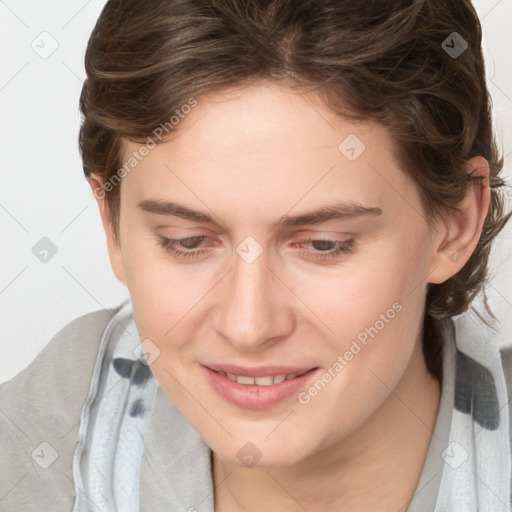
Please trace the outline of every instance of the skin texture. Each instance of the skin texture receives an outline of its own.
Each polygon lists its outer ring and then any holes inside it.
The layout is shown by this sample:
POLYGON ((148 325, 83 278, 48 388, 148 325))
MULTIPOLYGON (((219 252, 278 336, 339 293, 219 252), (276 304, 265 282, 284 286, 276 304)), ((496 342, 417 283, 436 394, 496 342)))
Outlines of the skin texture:
MULTIPOLYGON (((421 326, 428 283, 442 283, 464 266, 477 243, 489 202, 488 182, 470 191, 460 209, 429 232, 415 183, 400 169, 393 155, 393 143, 384 127, 372 122, 353 123, 335 116, 311 94, 301 96, 281 85, 264 83, 200 98, 197 106, 180 123, 172 140, 153 149, 121 182, 120 243, 115 240, 105 201, 97 199, 107 238, 112 265, 117 277, 128 286, 141 339, 149 338, 161 351, 150 367, 163 389, 214 452, 215 506, 218 511, 246 510, 321 511, 399 510, 407 506, 415 490, 431 438, 440 399, 439 383, 427 373, 421 350, 421 326), (283 364, 328 369, 364 329, 374 325, 397 302, 402 308, 307 405, 300 404, 296 394, 269 409, 251 410, 232 405, 211 389, 199 366, 204 361, 252 366, 283 364), (384 210, 382 215, 333 220, 315 225, 283 228, 274 224, 285 215, 297 215, 329 205, 350 201, 384 210), (215 217, 218 226, 140 210, 137 204, 147 199, 173 201, 215 217), (174 239, 198 236, 208 237, 197 246, 179 246, 180 250, 205 250, 198 258, 177 258, 158 245, 159 235, 174 239), (321 251, 332 252, 332 246, 313 245, 308 239, 355 240, 353 252, 324 261, 315 258, 321 251), (250 264, 237 254, 236 247, 248 236, 254 237, 264 252, 250 264), (367 147, 356 160, 350 162, 337 146, 352 133, 367 147), (255 467, 245 467, 236 454, 249 441, 262 453, 255 467)), ((467 163, 467 169, 488 177, 488 162, 477 156, 467 163)), ((126 141, 125 158, 141 146, 126 141)), ((93 174, 90 185, 94 191, 102 182, 93 174)))

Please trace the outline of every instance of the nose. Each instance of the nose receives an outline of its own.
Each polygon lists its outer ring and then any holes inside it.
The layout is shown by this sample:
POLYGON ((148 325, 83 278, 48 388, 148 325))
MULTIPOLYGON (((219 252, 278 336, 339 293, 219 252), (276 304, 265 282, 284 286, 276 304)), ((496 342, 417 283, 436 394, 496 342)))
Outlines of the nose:
POLYGON ((255 352, 265 349, 290 335, 294 328, 295 321, 292 303, 292 294, 282 281, 269 266, 265 252, 250 264, 236 253, 234 257, 234 268, 228 274, 223 281, 222 287, 218 290, 218 309, 216 319, 216 331, 229 343, 240 352, 255 352))

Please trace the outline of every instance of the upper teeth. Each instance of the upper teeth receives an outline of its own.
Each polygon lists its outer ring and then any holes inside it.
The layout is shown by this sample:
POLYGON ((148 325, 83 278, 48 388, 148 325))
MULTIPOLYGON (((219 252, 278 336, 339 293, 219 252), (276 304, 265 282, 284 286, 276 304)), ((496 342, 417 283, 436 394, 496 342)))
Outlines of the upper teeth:
POLYGON ((296 377, 298 374, 296 373, 285 375, 263 376, 261 377, 239 376, 221 371, 217 372, 233 381, 236 381, 241 384, 253 385, 266 386, 279 383, 296 377))

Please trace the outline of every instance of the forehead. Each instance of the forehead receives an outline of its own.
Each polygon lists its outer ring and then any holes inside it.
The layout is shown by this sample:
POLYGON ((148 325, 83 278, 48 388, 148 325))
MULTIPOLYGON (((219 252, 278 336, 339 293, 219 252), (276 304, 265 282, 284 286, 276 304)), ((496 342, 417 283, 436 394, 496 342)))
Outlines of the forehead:
MULTIPOLYGON (((336 113, 322 102, 320 94, 313 92, 300 92, 282 83, 263 80, 259 83, 247 86, 233 86, 195 98, 190 98, 181 105, 176 104, 175 115, 168 116, 172 122, 165 127, 165 120, 161 125, 166 129, 163 135, 169 142, 174 141, 173 148, 179 150, 191 145, 209 150, 214 146, 220 148, 234 147, 259 154, 260 159, 271 148, 283 153, 298 152, 302 149, 309 151, 313 145, 316 149, 337 149, 341 138, 354 133, 367 140, 367 149, 375 149, 375 145, 393 147, 391 136, 386 128, 372 120, 358 121, 349 120, 336 113), (266 143, 265 148, 257 145, 262 142, 266 143), (291 147, 284 144, 292 143, 291 147), (179 139, 185 139, 185 144, 179 139), (309 143, 304 148, 304 142, 309 143)), ((138 145, 123 139, 125 154, 138 145)), ((162 143, 162 147, 170 145, 162 143)))
MULTIPOLYGON (((157 145, 138 163, 136 171, 129 174, 126 181, 132 183, 124 193, 132 196, 133 201, 168 196, 184 198, 191 205, 204 207, 207 199, 239 211, 253 209, 255 214, 264 215, 262 209, 270 204, 287 211, 300 201, 302 207, 317 206, 319 200, 333 202, 341 199, 381 206, 386 200, 386 194, 397 195, 393 190, 404 189, 407 180, 394 158, 394 144, 386 128, 372 121, 354 122, 335 114, 312 93, 301 94, 281 85, 264 82, 258 85, 227 90, 198 98, 195 106, 182 115, 168 141, 157 145)), ((138 151, 139 145, 125 140, 124 159, 138 151)))

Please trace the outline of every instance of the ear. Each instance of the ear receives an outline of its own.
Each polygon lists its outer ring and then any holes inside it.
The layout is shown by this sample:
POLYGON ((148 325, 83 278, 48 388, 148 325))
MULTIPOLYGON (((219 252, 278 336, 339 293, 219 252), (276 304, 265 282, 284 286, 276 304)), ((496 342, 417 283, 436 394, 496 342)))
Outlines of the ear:
POLYGON ((122 254, 120 244, 115 235, 114 227, 111 218, 110 212, 105 197, 105 192, 103 186, 103 181, 99 175, 92 173, 89 178, 89 184, 92 190, 97 203, 106 237, 109 256, 112 268, 116 276, 122 283, 126 284, 122 254))
POLYGON ((431 259, 427 282, 439 284, 445 281, 457 273, 466 263, 477 246, 490 203, 489 166, 487 160, 480 156, 472 158, 466 162, 465 169, 466 173, 475 176, 479 175, 484 177, 481 183, 471 183, 467 190, 466 195, 458 210, 449 213, 447 218, 441 224, 435 242, 436 251, 431 259))

